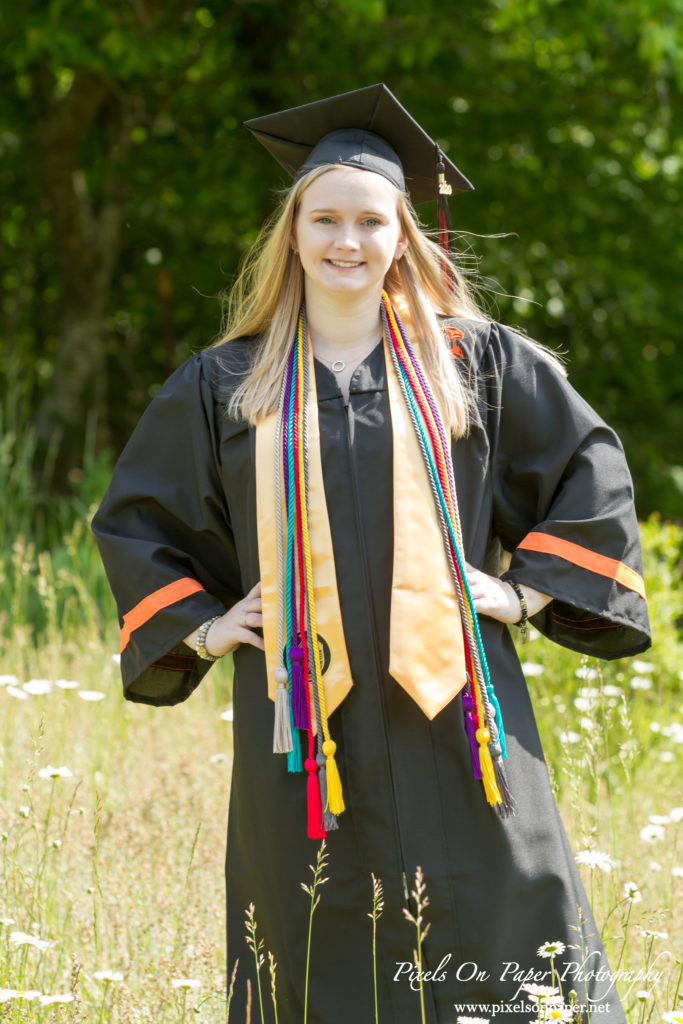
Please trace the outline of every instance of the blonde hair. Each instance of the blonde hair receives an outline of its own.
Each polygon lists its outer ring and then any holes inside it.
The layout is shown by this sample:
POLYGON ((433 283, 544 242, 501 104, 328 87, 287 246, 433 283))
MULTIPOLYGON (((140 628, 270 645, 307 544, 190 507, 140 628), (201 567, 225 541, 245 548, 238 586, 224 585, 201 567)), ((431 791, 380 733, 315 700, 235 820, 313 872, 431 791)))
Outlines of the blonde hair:
MULTIPOLYGON (((221 345, 239 338, 253 338, 255 351, 249 372, 227 398, 227 414, 253 423, 277 409, 279 393, 304 294, 304 276, 300 261, 290 245, 303 192, 316 178, 338 165, 330 164, 313 169, 290 188, 248 252, 227 301, 222 337, 215 344, 221 345)), ((397 214, 408 244, 402 259, 393 262, 385 278, 385 288, 419 341, 419 354, 447 429, 457 438, 466 435, 474 399, 472 381, 464 379, 447 349, 437 318, 438 314, 487 321, 463 273, 451 257, 452 289, 443 277, 443 254, 439 246, 426 235, 407 196, 397 188, 397 214)))

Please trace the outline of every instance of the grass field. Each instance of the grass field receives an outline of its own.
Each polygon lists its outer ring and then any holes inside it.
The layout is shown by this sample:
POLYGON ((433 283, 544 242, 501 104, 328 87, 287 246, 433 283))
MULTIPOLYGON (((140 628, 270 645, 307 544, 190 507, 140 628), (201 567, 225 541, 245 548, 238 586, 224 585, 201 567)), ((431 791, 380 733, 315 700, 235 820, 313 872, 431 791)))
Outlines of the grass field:
MULTIPOLYGON (((69 1021, 156 1024, 184 1021, 225 1022, 225 981, 223 869, 231 757, 230 660, 216 667, 188 703, 173 709, 153 709, 124 702, 120 695, 114 614, 85 525, 78 523, 50 554, 41 554, 18 538, 2 566, 0 812, 2 883, 0 894, 0 1021, 69 1021)), ((535 638, 521 651, 562 813, 615 970, 627 972, 618 985, 631 1024, 659 1021, 681 1006, 683 850, 683 709, 680 693, 683 648, 673 624, 683 608, 677 564, 682 533, 653 521, 642 527, 656 646, 640 659, 600 665, 535 638)), ((268 989, 267 961, 263 970, 264 994, 268 989)), ((257 1001, 252 1020, 260 1020, 257 1001)))

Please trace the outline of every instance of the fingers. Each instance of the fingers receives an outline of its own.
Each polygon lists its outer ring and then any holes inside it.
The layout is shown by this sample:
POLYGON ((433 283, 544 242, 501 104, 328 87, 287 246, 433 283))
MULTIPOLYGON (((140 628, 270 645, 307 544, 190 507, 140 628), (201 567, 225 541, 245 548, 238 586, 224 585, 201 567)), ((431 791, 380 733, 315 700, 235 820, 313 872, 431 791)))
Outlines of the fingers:
POLYGON ((247 628, 240 627, 235 632, 237 644, 242 644, 246 643, 251 645, 262 651, 265 650, 263 637, 247 628))

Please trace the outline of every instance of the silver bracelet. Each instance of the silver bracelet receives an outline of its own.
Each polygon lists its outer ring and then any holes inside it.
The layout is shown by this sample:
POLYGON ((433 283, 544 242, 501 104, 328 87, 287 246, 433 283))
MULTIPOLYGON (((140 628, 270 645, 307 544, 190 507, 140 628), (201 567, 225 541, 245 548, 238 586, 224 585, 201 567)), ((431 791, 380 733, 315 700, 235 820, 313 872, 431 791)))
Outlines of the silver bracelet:
POLYGON ((205 644, 208 632, 213 623, 217 621, 222 616, 214 616, 200 625, 195 644, 195 649, 198 656, 204 660, 211 662, 218 660, 220 656, 211 655, 206 649, 205 644))

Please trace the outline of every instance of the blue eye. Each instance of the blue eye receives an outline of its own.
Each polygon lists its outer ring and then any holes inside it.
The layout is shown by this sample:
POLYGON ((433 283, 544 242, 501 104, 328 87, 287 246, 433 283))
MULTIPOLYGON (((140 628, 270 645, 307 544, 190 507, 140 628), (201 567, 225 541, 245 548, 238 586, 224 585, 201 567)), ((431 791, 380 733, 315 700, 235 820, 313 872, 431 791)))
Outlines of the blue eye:
POLYGON ((366 225, 371 227, 378 226, 382 223, 378 218, 368 218, 365 222, 366 225))

